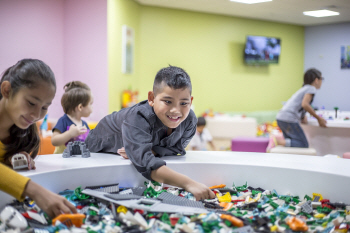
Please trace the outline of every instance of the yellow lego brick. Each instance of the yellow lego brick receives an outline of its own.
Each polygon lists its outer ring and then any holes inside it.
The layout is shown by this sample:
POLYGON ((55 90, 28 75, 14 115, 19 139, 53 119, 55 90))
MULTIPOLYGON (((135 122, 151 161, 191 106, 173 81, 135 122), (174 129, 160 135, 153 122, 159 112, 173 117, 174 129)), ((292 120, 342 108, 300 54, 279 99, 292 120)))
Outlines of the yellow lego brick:
POLYGON ((221 196, 218 194, 216 194, 217 198, 218 198, 219 202, 231 202, 232 199, 230 194, 228 191, 226 194, 221 196))

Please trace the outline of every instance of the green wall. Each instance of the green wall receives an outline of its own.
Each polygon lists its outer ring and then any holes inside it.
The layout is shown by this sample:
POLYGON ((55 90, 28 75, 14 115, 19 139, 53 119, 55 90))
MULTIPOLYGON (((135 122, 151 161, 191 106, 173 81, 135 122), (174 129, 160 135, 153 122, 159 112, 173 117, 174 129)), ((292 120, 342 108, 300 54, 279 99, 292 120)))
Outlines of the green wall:
POLYGON ((109 112, 116 111, 121 108, 121 99, 122 91, 131 87, 133 90, 138 88, 139 72, 139 59, 140 55, 139 42, 139 38, 140 13, 141 9, 140 5, 133 1, 129 0, 108 0, 107 5, 108 8, 107 13, 108 39, 108 75, 109 79, 108 83, 109 85, 108 89, 109 93, 109 112), (134 46, 134 72, 131 74, 122 74, 122 25, 126 25, 132 27, 134 30, 135 37, 134 46))
MULTIPOLYGON (((184 68, 189 74, 192 80, 195 112, 199 114, 210 108, 219 112, 246 111, 276 110, 282 107, 281 102, 287 100, 302 84, 304 57, 304 27, 270 22, 186 11, 138 5, 132 1, 126 0, 119 0, 119 5, 125 7, 117 11, 125 11, 122 20, 134 27, 137 36, 136 53, 136 72, 131 78, 132 85, 138 88, 140 92, 140 100, 147 99, 147 92, 151 89, 156 72, 169 64, 184 68), (258 35, 276 37, 281 38, 281 55, 279 64, 257 67, 244 65, 243 54, 245 40, 247 35, 258 35)), ((111 60, 122 55, 110 56, 110 63, 120 67, 121 60, 111 60)), ((118 80, 124 84, 129 81, 129 77, 117 76, 118 80)), ((110 95, 111 107, 117 106, 114 98, 110 95)), ((117 53, 120 49, 109 49, 110 53, 117 53)), ((111 43, 115 44, 110 35, 111 43)), ((115 35, 113 39, 120 39, 115 35)), ((122 43, 116 42, 118 46, 122 43)))

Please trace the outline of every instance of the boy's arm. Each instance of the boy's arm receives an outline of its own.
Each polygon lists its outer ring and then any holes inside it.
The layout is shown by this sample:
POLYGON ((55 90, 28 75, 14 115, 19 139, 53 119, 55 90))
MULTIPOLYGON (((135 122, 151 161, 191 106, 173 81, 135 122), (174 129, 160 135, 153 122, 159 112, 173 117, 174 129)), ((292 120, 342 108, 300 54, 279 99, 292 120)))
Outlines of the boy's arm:
POLYGON ((199 136, 196 133, 192 138, 190 142, 188 147, 190 151, 191 150, 195 150, 193 151, 199 150, 200 140, 199 136))
POLYGON ((133 119, 133 123, 138 123, 138 125, 129 124, 128 122, 124 122, 122 126, 123 143, 125 152, 137 170, 147 179, 151 179, 151 171, 157 169, 167 163, 163 160, 154 156, 152 152, 152 136, 146 122, 142 119, 137 119, 137 121, 133 119))
POLYGON ((307 116, 304 116, 301 121, 303 124, 307 124, 308 122, 307 116))
MULTIPOLYGON (((184 188, 195 196, 197 200, 207 198, 214 198, 215 196, 213 192, 206 186, 191 179, 186 176, 174 171, 166 166, 165 161, 154 156, 152 152, 152 135, 150 126, 145 119, 141 118, 128 120, 134 124, 129 124, 125 120, 122 126, 123 142, 125 148, 125 152, 137 170, 146 178, 150 180, 155 180, 159 182, 184 188)), ((190 134, 192 136, 192 128, 190 134)))
POLYGON ((212 150, 216 151, 216 148, 213 142, 214 141, 210 141, 207 143, 209 143, 212 149, 212 150))
POLYGON ((326 120, 316 114, 316 113, 310 104, 311 100, 312 100, 313 94, 312 94, 306 93, 308 94, 305 94, 303 99, 302 102, 302 107, 313 116, 317 119, 320 126, 321 127, 326 127, 326 120))
POLYGON ((196 199, 196 200, 209 199, 215 198, 215 194, 206 186, 205 185, 195 181, 184 175, 173 170, 166 166, 162 166, 157 169, 152 171, 151 174, 151 178, 156 181, 161 183, 165 183, 174 186, 180 187, 193 194, 196 199))
POLYGON ((216 151, 216 148, 213 142, 213 138, 208 129, 206 128, 204 128, 204 132, 203 133, 205 132, 208 142, 210 145, 212 150, 215 151, 216 151))

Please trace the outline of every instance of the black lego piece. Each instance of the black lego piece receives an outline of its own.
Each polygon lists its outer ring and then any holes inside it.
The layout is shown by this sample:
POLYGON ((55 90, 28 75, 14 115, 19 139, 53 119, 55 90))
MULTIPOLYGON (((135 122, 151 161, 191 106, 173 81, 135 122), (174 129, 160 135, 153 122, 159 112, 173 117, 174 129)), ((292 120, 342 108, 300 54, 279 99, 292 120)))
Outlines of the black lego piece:
POLYGON ((254 190, 264 192, 265 190, 259 187, 257 188, 251 187, 253 186, 248 186, 249 191, 250 190, 254 190))
POLYGON ((222 209, 225 207, 223 207, 218 204, 212 202, 208 202, 204 200, 201 200, 201 201, 204 205, 205 208, 210 209, 222 209))
POLYGON ((238 191, 231 189, 233 188, 217 188, 219 189, 215 189, 221 192, 222 193, 230 192, 228 193, 232 194, 236 194, 237 192, 238 191))
POLYGON ((143 196, 144 192, 146 189, 146 187, 144 186, 141 186, 137 187, 128 187, 120 188, 120 192, 127 190, 131 190, 132 192, 132 194, 137 195, 143 196))
POLYGON ((41 229, 45 229, 49 227, 51 225, 47 224, 43 224, 38 221, 33 219, 25 218, 28 224, 31 228, 41 229))
POLYGON ((347 207, 345 206, 350 206, 349 204, 347 204, 340 202, 335 202, 333 203, 329 203, 329 205, 336 207, 334 208, 339 208, 344 209, 347 207))
POLYGON ((252 202, 254 203, 249 203, 244 205, 240 207, 240 209, 245 210, 253 210, 257 208, 258 204, 257 202, 252 202))

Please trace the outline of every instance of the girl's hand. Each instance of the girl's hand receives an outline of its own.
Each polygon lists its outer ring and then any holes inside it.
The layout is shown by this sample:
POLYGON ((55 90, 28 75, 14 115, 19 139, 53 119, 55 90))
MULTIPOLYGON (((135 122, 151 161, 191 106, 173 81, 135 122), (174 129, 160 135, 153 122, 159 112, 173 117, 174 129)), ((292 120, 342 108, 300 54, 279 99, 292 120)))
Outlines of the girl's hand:
MULTIPOLYGON (((34 170, 36 169, 35 165, 35 161, 32 158, 28 153, 23 151, 24 152, 20 152, 19 154, 23 154, 27 159, 28 165, 28 170, 34 170)), ((12 166, 13 168, 12 158, 14 155, 9 158, 10 163, 12 166)))
POLYGON ((23 154, 27 157, 28 165, 28 169, 30 170, 34 170, 36 169, 35 164, 34 158, 33 160, 32 158, 29 154, 25 152, 21 152, 21 154, 23 154))
POLYGON ((118 155, 119 153, 124 159, 128 159, 128 157, 125 151, 125 148, 123 147, 117 150, 118 155))
POLYGON ((68 131, 70 132, 72 138, 73 138, 86 133, 87 132, 87 128, 84 126, 77 126, 73 124, 72 124, 69 129, 68 131))
POLYGON ((77 213, 76 209, 75 208, 68 200, 63 197, 56 194, 46 189, 41 186, 30 180, 27 185, 23 195, 28 196, 35 201, 36 204, 46 213, 52 218, 61 214, 64 213, 70 214, 71 213, 77 213))

